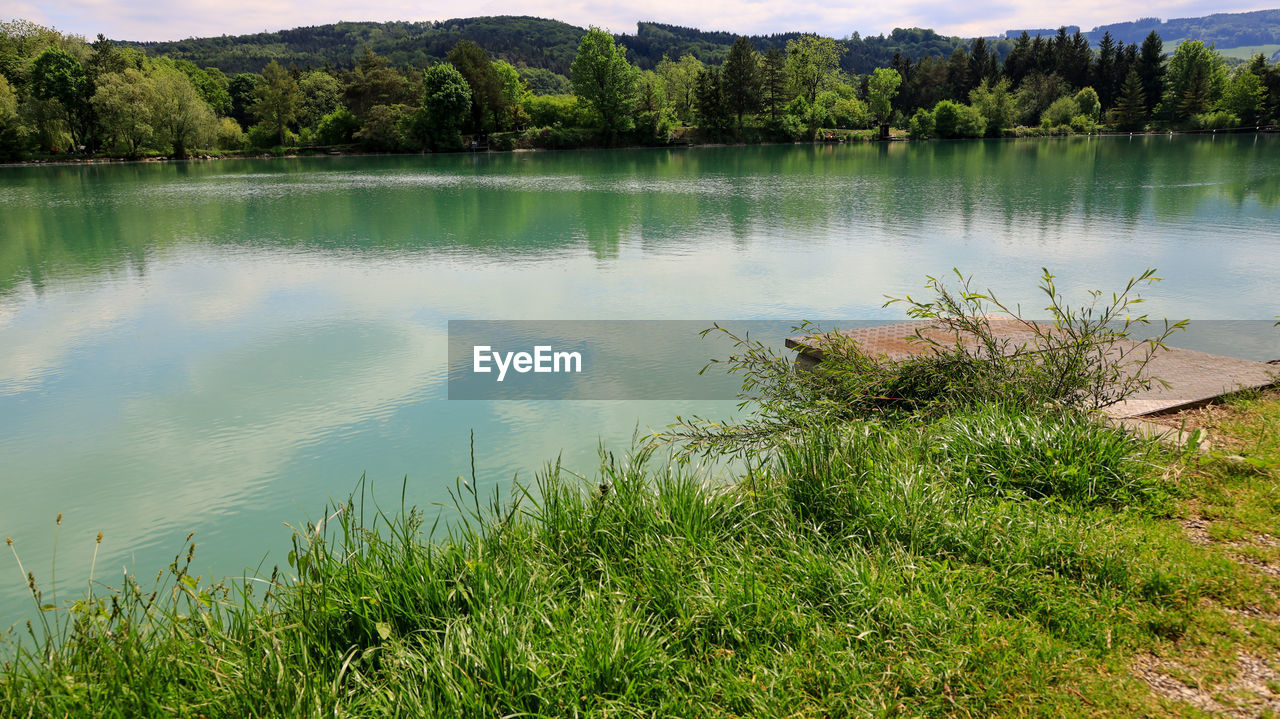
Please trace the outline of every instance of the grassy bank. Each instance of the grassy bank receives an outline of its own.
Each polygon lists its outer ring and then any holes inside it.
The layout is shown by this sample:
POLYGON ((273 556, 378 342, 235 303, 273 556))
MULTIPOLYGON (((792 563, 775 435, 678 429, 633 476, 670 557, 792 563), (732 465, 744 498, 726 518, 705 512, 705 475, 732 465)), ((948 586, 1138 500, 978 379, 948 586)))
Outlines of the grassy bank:
POLYGON ((553 466, 507 503, 461 494, 465 520, 428 540, 419 512, 384 514, 356 502, 295 539, 296 579, 275 578, 266 597, 203 584, 187 575, 181 555, 157 590, 131 585, 54 613, 8 650, 0 691, 0 711, 9 716, 642 716, 820 716, 1188 713, 1194 704, 1153 693, 1144 670, 1211 695, 1238 680, 1238 656, 1274 661, 1280 642, 1276 588, 1280 400, 1255 396, 1232 403, 1215 434, 1238 437, 1222 454, 1172 453, 1071 413, 1037 416, 988 405, 951 413, 922 425, 870 422, 805 432, 733 487, 709 488, 692 472, 644 452, 604 457, 597 474, 581 479, 553 466))

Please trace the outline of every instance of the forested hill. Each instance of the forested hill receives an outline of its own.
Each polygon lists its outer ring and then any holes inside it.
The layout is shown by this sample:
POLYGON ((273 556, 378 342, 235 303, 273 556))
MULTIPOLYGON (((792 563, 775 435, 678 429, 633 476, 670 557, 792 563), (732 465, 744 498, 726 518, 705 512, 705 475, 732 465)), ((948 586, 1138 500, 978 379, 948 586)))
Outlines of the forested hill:
MULTIPOLYGON (((558 21, 531 17, 500 16, 457 19, 435 22, 348 22, 249 35, 196 38, 170 42, 122 43, 147 49, 149 54, 188 60, 201 67, 216 67, 226 73, 256 72, 273 59, 286 66, 345 69, 350 68, 366 46, 399 67, 421 67, 443 60, 448 50, 462 39, 474 41, 492 55, 515 65, 546 69, 565 76, 586 29, 558 21)), ((651 69, 666 55, 674 59, 688 53, 705 62, 720 63, 737 36, 726 32, 711 32, 669 25, 641 22, 635 35, 615 35, 618 42, 628 48, 629 58, 642 68, 651 69)), ((840 41, 847 49, 842 61, 844 68, 861 74, 889 64, 895 52, 917 59, 926 56, 947 57, 957 48, 969 49, 970 40, 939 35, 930 29, 897 29, 889 35, 861 38, 857 34, 840 41)), ((783 47, 788 39, 800 36, 796 33, 751 37, 760 52, 772 46, 783 47)), ((1001 57, 1008 52, 1008 42, 995 46, 1001 57)))
MULTIPOLYGON (((1213 44, 1220 49, 1280 44, 1280 9, 1236 13, 1218 13, 1201 17, 1162 20, 1154 17, 1099 26, 1082 34, 1096 46, 1108 31, 1118 43, 1140 43, 1150 32, 1155 31, 1163 38, 1167 47, 1171 48, 1183 40, 1199 40, 1207 44, 1213 44)), ((1029 34, 1053 35, 1057 29, 1042 30, 1028 29, 1029 34)), ((1005 33, 1007 38, 1016 38, 1023 30, 1011 30, 1005 33)), ((1068 34, 1078 28, 1067 26, 1068 34)))
POLYGON ((345 22, 248 35, 195 38, 169 42, 121 43, 145 48, 150 55, 163 55, 191 61, 201 67, 216 67, 226 73, 257 72, 273 59, 285 66, 344 69, 350 68, 366 46, 395 65, 403 67, 421 67, 443 60, 447 52, 461 40, 471 40, 489 52, 514 64, 546 68, 562 74, 566 73, 585 30, 559 21, 530 17, 503 16, 458 19, 436 22, 345 22))

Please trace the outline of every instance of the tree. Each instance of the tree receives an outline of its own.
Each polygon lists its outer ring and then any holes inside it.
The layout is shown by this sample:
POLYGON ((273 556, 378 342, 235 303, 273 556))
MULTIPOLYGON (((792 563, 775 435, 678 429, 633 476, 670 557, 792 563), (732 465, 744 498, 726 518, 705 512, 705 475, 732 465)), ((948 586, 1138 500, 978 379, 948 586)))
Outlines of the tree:
POLYGON ((495 117, 495 124, 500 130, 504 125, 517 130, 529 119, 522 106, 527 90, 516 68, 502 59, 492 62, 495 75, 498 81, 500 100, 499 106, 503 112, 503 117, 495 117))
POLYGON ((360 130, 355 133, 354 137, 364 149, 382 152, 394 152, 406 149, 405 127, 412 119, 405 105, 397 104, 395 105, 375 105, 367 112, 360 130))
POLYGON ((1069 85, 1077 88, 1086 85, 1090 76, 1091 56, 1088 42, 1078 30, 1068 37, 1064 28, 1060 28, 1053 42, 1055 61, 1055 72, 1069 85))
POLYGON ((323 71, 310 71, 302 74, 297 82, 300 101, 297 116, 298 125, 307 128, 316 128, 323 117, 333 112, 342 106, 343 90, 342 84, 333 75, 323 71))
POLYGON ((700 73, 695 90, 696 106, 700 129, 705 133, 716 137, 726 134, 731 124, 732 113, 725 99, 722 67, 707 67, 700 73))
POLYGON ((1141 79, 1136 69, 1130 69, 1120 90, 1118 101, 1113 111, 1114 125, 1121 131, 1132 131, 1141 130, 1145 125, 1147 114, 1147 108, 1143 92, 1141 79))
POLYGON ((989 49, 985 38, 979 37, 974 40, 971 50, 967 75, 970 83, 980 84, 982 81, 994 79, 999 71, 999 62, 994 49, 989 49))
POLYGON ((4 75, 0 73, 0 157, 9 158, 16 158, 23 149, 26 134, 26 130, 18 113, 19 104, 17 95, 4 75))
POLYGON ((1096 122, 1099 118, 1101 113, 1101 103, 1097 92, 1091 87, 1085 87, 1074 96, 1074 100, 1078 109, 1078 113, 1083 115, 1096 122))
POLYGON ((414 136, 423 146, 433 151, 457 150, 461 144, 460 132, 467 120, 472 104, 471 86, 459 70, 449 62, 430 66, 424 73, 422 101, 414 121, 414 136))
POLYGON ((155 90, 151 97, 150 123, 155 131, 157 140, 171 147, 173 157, 186 158, 188 149, 210 138, 214 131, 214 115, 187 76, 177 69, 161 65, 154 68, 151 75, 155 90))
POLYGON ((373 107, 379 105, 391 106, 399 103, 407 97, 407 84, 404 78, 391 67, 387 59, 376 54, 366 45, 360 58, 350 76, 344 92, 349 106, 357 116, 361 117, 373 107))
POLYGON ((972 107, 948 100, 943 100, 938 103, 933 112, 934 129, 938 137, 947 138, 980 137, 984 134, 986 127, 986 122, 980 113, 972 107))
POLYGON ((780 111, 790 100, 787 90, 786 54, 776 47, 770 47, 763 56, 762 67, 762 101, 764 108, 772 121, 777 121, 780 111))
POLYGON ((793 91, 811 105, 815 102, 818 92, 830 83, 831 78, 838 69, 840 59, 846 50, 834 40, 813 35, 804 35, 797 39, 789 40, 786 45, 787 61, 787 74, 792 86, 793 91))
POLYGON ((1172 120, 1184 120, 1207 111, 1221 96, 1226 83, 1225 61, 1221 55, 1199 40, 1181 42, 1168 62, 1165 86, 1165 107, 1172 120))
POLYGON ((661 78, 668 105, 681 122, 692 123, 695 110, 695 89, 698 77, 706 66, 692 54, 685 54, 675 61, 665 57, 656 66, 655 71, 661 78))
POLYGON ((1032 41, 1027 32, 1023 31, 1017 39, 1005 60, 1003 72, 1013 88, 1018 88, 1025 77, 1035 70, 1035 58, 1032 52, 1032 41))
POLYGON ((500 80, 487 53, 476 43, 465 39, 460 41, 447 53, 447 59, 459 72, 470 88, 470 98, 471 128, 477 131, 485 130, 486 118, 492 118, 496 126, 497 119, 502 111, 502 89, 500 80))
POLYGON ((1060 77, 1055 74, 1046 75, 1037 72, 1025 79, 1017 94, 1017 102, 1021 121, 1029 125, 1040 124, 1043 114, 1052 103, 1066 94, 1067 88, 1060 77))
POLYGON ((269 126, 276 133, 280 146, 285 144, 287 127, 296 120, 301 103, 301 98, 297 81, 278 63, 273 60, 262 71, 264 82, 258 89, 252 112, 258 119, 269 126))
POLYGON ((1003 129, 1012 127, 1016 123, 1017 111, 1015 98, 1010 89, 1010 82, 1006 79, 1001 79, 992 86, 986 79, 970 95, 970 103, 986 120, 986 133, 997 137, 1003 129))
POLYGON ((616 45, 611 35, 593 25, 582 39, 571 67, 571 78, 577 96, 595 110, 600 117, 601 127, 608 139, 612 140, 620 132, 627 130, 631 123, 630 113, 634 105, 638 70, 627 61, 624 49, 616 45))
POLYGON ((58 113, 65 123, 74 145, 80 145, 88 133, 87 121, 91 107, 90 102, 94 89, 82 64, 75 57, 58 47, 53 46, 45 49, 36 59, 31 68, 31 93, 38 99, 55 102, 58 113))
POLYGON ((927 139, 933 136, 935 132, 934 115, 930 110, 923 108, 919 108, 911 118, 908 125, 909 137, 914 140, 920 140, 927 139))
POLYGON ((1115 98, 1115 73, 1118 60, 1118 52, 1116 43, 1110 32, 1106 31, 1099 44, 1096 62, 1093 67, 1092 84, 1099 96, 1101 103, 1105 106, 1111 106, 1115 98))
POLYGON ((248 126, 252 117, 251 110, 257 96, 258 89, 264 82, 262 76, 256 73, 239 73, 230 77, 228 81, 228 91, 231 101, 231 109, 230 116, 234 119, 243 127, 248 126))
POLYGON ((360 128, 360 121, 346 107, 340 107, 334 111, 324 116, 317 125, 316 136, 320 143, 326 145, 342 145, 352 143, 355 134, 360 128))
POLYGON ((661 139, 665 140, 664 134, 671 126, 669 111, 666 105, 666 98, 661 77, 653 71, 643 71, 638 82, 636 110, 636 136, 642 142, 651 142, 661 139))
POLYGON ((1241 69, 1235 73, 1227 85, 1219 102, 1219 109, 1236 115, 1244 124, 1252 124, 1258 121, 1260 114, 1264 111, 1266 102, 1266 92, 1259 77, 1247 69, 1241 69))
POLYGON ((99 78, 96 91, 92 101, 104 134, 124 149, 124 154, 129 157, 139 156, 144 145, 149 142, 153 134, 150 109, 155 103, 154 95, 156 91, 154 83, 139 70, 128 68, 121 72, 106 74, 99 78))
POLYGON ((723 87, 724 99, 728 110, 736 116, 738 134, 742 131, 744 114, 759 109, 761 99, 760 63, 758 55, 748 38, 739 36, 733 43, 723 67, 723 87))
POLYGON ((1041 115, 1041 125, 1046 128, 1054 128, 1071 124, 1071 119, 1080 114, 1080 109, 1074 98, 1070 96, 1066 96, 1056 99, 1041 115))
POLYGON ((1146 37, 1141 46, 1136 69, 1142 84, 1142 91, 1145 98, 1147 114, 1151 113, 1164 94, 1164 81, 1166 70, 1166 61, 1163 51, 1163 43, 1159 35, 1153 30, 1146 37))
POLYGON ((876 68, 868 80, 868 104, 870 113, 879 125, 882 139, 887 139, 889 122, 892 114, 892 102, 897 93, 902 81, 901 75, 896 70, 887 68, 876 68))
POLYGON ((949 99, 962 100, 967 97, 972 87, 969 74, 969 64, 967 54, 960 48, 955 48, 946 65, 946 94, 949 99))
POLYGON ((1265 56, 1258 52, 1250 59, 1247 70, 1259 78, 1265 93, 1264 108, 1258 121, 1274 120, 1280 117, 1280 65, 1268 65, 1265 56))
POLYGON ((232 101, 224 77, 220 71, 214 70, 214 74, 200 68, 190 61, 178 59, 160 58, 154 62, 170 64, 175 68, 187 75, 204 100, 217 115, 229 115, 232 110, 232 101))

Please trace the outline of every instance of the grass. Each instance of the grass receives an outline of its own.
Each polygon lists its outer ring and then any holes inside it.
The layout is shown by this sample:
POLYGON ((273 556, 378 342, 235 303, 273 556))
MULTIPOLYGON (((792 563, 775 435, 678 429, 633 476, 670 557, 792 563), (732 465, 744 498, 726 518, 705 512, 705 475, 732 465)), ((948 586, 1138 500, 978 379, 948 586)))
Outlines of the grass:
POLYGON ((405 506, 387 514, 356 498, 294 536, 293 575, 272 577, 267 594, 206 583, 186 573, 194 547, 185 548, 155 588, 129 583, 41 614, 47 621, 11 635, 0 680, 0 713, 7 716, 190 717, 307 716, 832 716, 1177 714, 1195 710, 1154 693, 1129 670, 1136 657, 1155 656, 1184 683, 1230 684, 1238 651, 1275 657, 1280 632, 1227 611, 1277 611, 1276 578, 1231 557, 1255 549, 1260 562, 1276 561, 1275 549, 1226 546, 1229 539, 1280 534, 1275 475, 1280 400, 1259 397, 1238 401, 1228 426, 1248 444, 1240 459, 1164 451, 1072 413, 1032 414, 986 403, 917 423, 868 421, 812 427, 786 441, 733 486, 708 486, 694 470, 642 448, 624 456, 603 453, 597 472, 582 478, 554 465, 508 499, 482 499, 458 484, 459 521, 442 529, 405 506), (1209 545, 1190 542, 1179 524, 1194 512, 1214 517, 1209 545))

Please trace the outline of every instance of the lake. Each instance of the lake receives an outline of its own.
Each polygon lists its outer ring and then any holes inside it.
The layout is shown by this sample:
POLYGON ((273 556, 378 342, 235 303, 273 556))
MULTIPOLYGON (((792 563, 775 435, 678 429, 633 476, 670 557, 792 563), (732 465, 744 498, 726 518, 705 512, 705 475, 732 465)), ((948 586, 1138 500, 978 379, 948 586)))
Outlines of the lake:
MULTIPOLYGON (((48 584, 57 513, 64 515, 57 550, 58 586, 64 595, 82 592, 97 531, 105 532, 95 574, 112 584, 124 567, 145 577, 166 566, 194 530, 197 574, 238 576, 247 568, 282 564, 292 524, 318 517, 328 499, 346 497, 364 473, 390 507, 398 507, 402 480, 408 502, 436 512, 469 466, 474 431, 478 480, 487 492, 560 456, 568 467, 589 474, 600 442, 622 451, 635 433, 668 424, 676 413, 731 414, 735 402, 713 398, 450 401, 446 385, 448 320, 711 320, 890 319, 902 317, 900 306, 882 307, 885 296, 920 292, 926 277, 960 269, 1028 308, 1044 307, 1034 288, 1041 266, 1051 268, 1070 299, 1093 287, 1110 290, 1150 266, 1165 280, 1147 293, 1150 314, 1178 319, 1255 321, 1235 334, 1207 333, 1209 349, 1256 359, 1280 358, 1280 330, 1261 334, 1280 311, 1280 140, 1275 134, 758 147, 0 167, 0 534, 13 537, 27 568, 48 584)), ((17 563, 0 556, 0 626, 19 620, 29 605, 17 563)))

